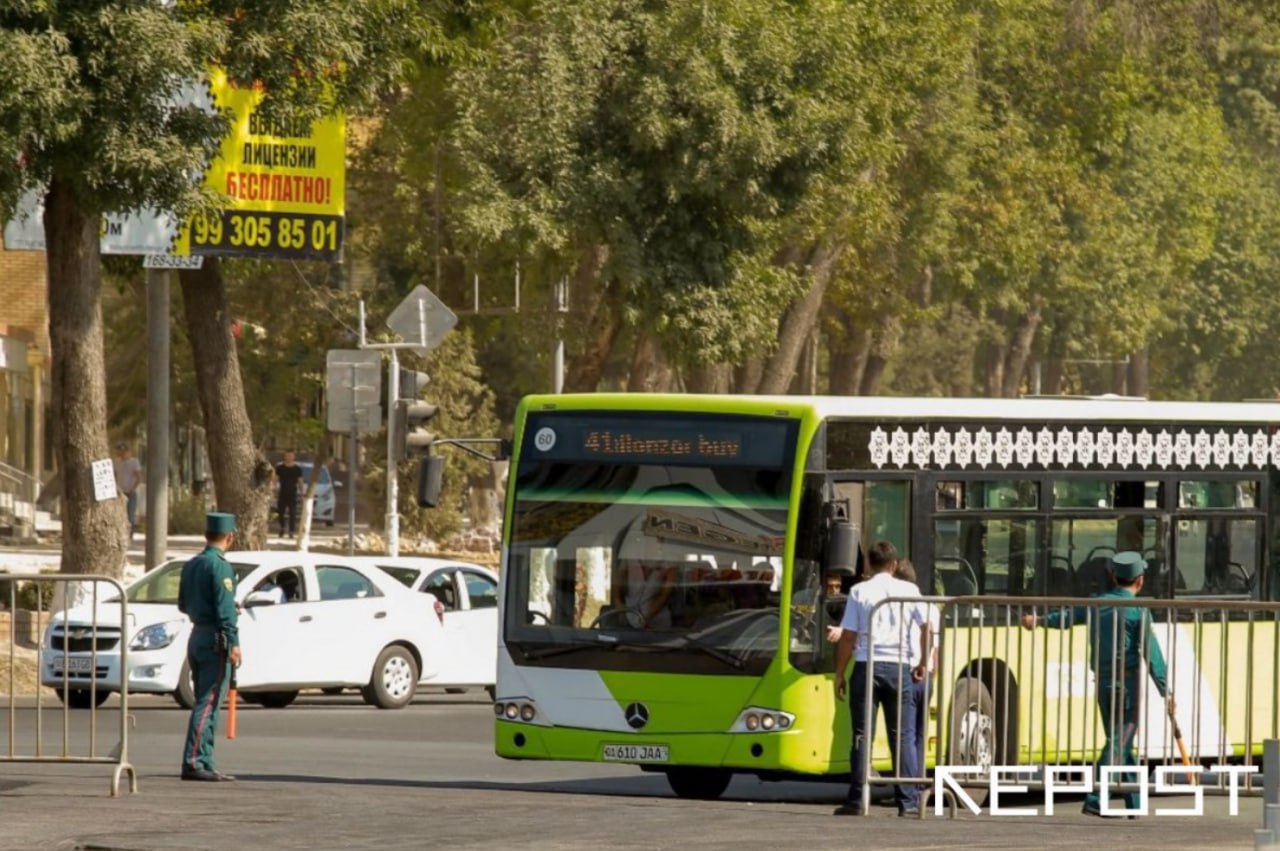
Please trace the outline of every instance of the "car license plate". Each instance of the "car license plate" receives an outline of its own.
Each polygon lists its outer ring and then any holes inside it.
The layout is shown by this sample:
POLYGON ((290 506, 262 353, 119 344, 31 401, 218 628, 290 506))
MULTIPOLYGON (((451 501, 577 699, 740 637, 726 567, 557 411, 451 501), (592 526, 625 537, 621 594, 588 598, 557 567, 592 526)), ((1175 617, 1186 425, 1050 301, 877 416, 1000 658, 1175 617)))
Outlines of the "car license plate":
POLYGON ((669 762, 669 747, 664 745, 605 744, 603 751, 603 760, 610 761, 631 762, 635 763, 648 762, 669 762))
POLYGON ((70 672, 88 673, 91 669, 91 659, 82 657, 55 657, 52 661, 52 669, 56 672, 62 672, 65 660, 66 669, 70 672))

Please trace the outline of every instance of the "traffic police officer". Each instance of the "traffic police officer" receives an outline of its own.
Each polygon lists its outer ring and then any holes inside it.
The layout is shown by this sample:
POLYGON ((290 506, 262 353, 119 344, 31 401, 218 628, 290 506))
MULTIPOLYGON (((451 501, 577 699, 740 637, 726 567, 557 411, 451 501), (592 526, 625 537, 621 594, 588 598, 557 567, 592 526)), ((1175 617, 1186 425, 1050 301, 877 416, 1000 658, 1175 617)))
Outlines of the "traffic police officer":
POLYGON ((213 754, 219 708, 226 697, 232 665, 239 666, 241 658, 235 598, 235 574, 223 555, 231 545, 236 527, 234 514, 212 512, 206 516, 206 548, 182 568, 178 608, 192 620, 193 627, 188 644, 187 657, 194 684, 195 697, 182 758, 182 780, 230 781, 236 778, 216 770, 213 754))
MULTIPOLYGON (((1137 766, 1134 741, 1141 710, 1141 662, 1145 655, 1149 673, 1171 716, 1176 708, 1168 689, 1165 659, 1153 636, 1150 613, 1148 609, 1119 605, 1093 610, 1080 606, 1052 611, 1039 621, 1034 614, 1023 615, 1023 625, 1030 630, 1039 622, 1047 627, 1063 629, 1083 621, 1089 622, 1090 651, 1097 678, 1097 700, 1108 739, 1095 767, 1095 784, 1099 782, 1100 767, 1104 765, 1137 766)), ((1133 599, 1142 589, 1146 563, 1138 552, 1127 551, 1113 555, 1108 567, 1112 588, 1096 597, 1120 601, 1133 599)), ((1082 812, 1102 816, 1100 786, 1095 785, 1095 790, 1086 797, 1082 812)), ((1140 794, 1135 791, 1124 793, 1125 808, 1135 812, 1140 805, 1140 794)), ((1117 779, 1136 783, 1140 780, 1136 772, 1117 779)))

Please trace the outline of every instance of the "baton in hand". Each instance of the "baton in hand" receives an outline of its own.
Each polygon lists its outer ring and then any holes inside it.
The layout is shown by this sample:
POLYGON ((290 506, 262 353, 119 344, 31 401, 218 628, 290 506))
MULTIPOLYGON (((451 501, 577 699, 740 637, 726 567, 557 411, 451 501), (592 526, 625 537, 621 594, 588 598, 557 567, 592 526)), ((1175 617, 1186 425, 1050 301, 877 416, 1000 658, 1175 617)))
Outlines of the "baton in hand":
POLYGON ((237 684, 234 667, 233 668, 227 696, 228 703, 227 722, 227 739, 231 740, 236 738, 236 728, 237 688, 237 684))
MULTIPOLYGON (((1171 709, 1169 713, 1169 717, 1172 725, 1172 732, 1181 756, 1182 763, 1186 768, 1191 766, 1188 753, 1178 721, 1177 721, 1175 712, 1171 709)), ((1197 785, 1197 777, 1193 774, 1189 774, 1189 780, 1192 785, 1197 785)))

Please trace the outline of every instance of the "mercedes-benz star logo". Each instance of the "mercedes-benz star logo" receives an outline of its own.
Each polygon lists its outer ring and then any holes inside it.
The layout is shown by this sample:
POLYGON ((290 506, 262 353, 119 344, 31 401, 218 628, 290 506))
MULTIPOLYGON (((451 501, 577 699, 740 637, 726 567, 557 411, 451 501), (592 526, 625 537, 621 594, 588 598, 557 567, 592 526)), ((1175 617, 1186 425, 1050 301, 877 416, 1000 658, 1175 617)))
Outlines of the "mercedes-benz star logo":
POLYGON ((625 718, 629 726, 635 729, 641 729, 648 723, 649 717, 649 709, 642 703, 636 702, 629 705, 625 711, 625 718))

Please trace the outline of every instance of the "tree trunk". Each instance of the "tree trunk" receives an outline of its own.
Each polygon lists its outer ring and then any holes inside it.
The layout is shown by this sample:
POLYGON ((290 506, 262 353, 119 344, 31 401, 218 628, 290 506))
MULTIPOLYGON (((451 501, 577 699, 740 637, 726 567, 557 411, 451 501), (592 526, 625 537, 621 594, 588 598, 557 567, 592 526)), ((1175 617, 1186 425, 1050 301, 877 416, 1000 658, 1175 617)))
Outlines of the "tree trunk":
POLYGON ((869 335, 870 343, 859 387, 859 395, 868 396, 876 394, 890 359, 897 351, 902 333, 902 322, 896 317, 889 317, 882 322, 879 331, 869 335))
POLYGON ((791 383, 803 349, 816 322, 837 262, 842 252, 842 247, 828 247, 814 246, 809 252, 803 269, 810 279, 810 288, 804 296, 792 302, 784 312, 779 324, 779 344, 777 349, 766 361, 758 392, 765 395, 785 393, 791 383))
POLYGON ((810 331, 802 350, 796 373, 789 392, 796 395, 817 395, 818 351, 817 327, 813 326, 810 331))
POLYGON ((1127 395, 1128 364, 1124 362, 1117 362, 1112 364, 1111 369, 1111 388, 1108 392, 1114 393, 1118 395, 1127 395))
POLYGON ((999 398, 1003 389, 1003 377, 1005 357, 1005 347, 999 342, 992 340, 979 347, 983 354, 984 368, 984 395, 991 398, 999 398))
POLYGON ((255 446, 251 421, 248 414, 226 292, 218 261, 207 257, 202 269, 179 272, 186 325, 193 353, 200 404, 206 427, 209 458, 219 510, 235 513, 238 527, 237 541, 247 549, 264 549, 267 541, 269 504, 272 493, 272 468, 255 446))
POLYGON ((1145 397, 1149 397, 1149 360, 1150 350, 1147 345, 1132 353, 1128 367, 1128 390, 1131 395, 1145 397))
POLYGON ((657 339, 654 335, 638 328, 635 334, 637 338, 628 380, 627 392, 665 392, 671 382, 671 368, 667 363, 657 339))
POLYGON ((568 359, 564 387, 567 392, 589 392, 597 389, 609 357, 621 330, 621 323, 600 275, 609 256, 607 246, 593 246, 583 252, 571 281, 570 326, 587 339, 584 346, 573 346, 574 352, 568 359))
POLYGON ((855 322, 852 316, 845 311, 841 311, 841 324, 844 334, 832 339, 828 380, 828 392, 833 395, 846 396, 859 395, 863 375, 870 353, 872 340, 871 336, 863 326, 855 322))
POLYGON ((1048 356, 1043 379, 1041 392, 1045 395, 1057 395, 1062 392, 1063 378, 1064 374, 1065 334, 1060 324, 1051 320, 1051 333, 1048 343, 1048 356))
POLYGON ((99 217, 83 209, 69 185, 54 177, 45 200, 44 224, 46 233, 48 280, 47 292, 51 356, 51 409, 49 414, 56 457, 63 480, 62 545, 60 568, 62 572, 122 576, 127 550, 127 521, 123 499, 96 500, 92 462, 110 459, 106 412, 107 408, 101 298, 102 277, 99 250, 99 217))
POLYGON ((764 370, 764 359, 760 357, 749 357, 741 363, 734 370, 732 385, 733 392, 740 394, 749 395, 757 393, 764 370))
POLYGON ((1001 395, 1007 398, 1012 398, 1018 396, 1022 381, 1041 319, 1041 304, 1039 298, 1034 298, 1027 311, 1019 318, 1006 354, 1001 395))
POLYGON ((728 393, 731 376, 731 367, 724 364, 706 364, 686 369, 684 377, 686 391, 690 393, 715 394, 723 394, 728 393))

